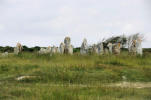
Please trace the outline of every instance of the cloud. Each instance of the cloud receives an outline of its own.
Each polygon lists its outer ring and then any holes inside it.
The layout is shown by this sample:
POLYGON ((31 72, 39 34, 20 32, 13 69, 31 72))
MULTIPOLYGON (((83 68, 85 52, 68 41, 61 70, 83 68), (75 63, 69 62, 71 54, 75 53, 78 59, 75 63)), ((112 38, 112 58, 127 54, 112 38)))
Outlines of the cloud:
POLYGON ((4 30, 4 25, 0 24, 0 31, 4 30))
MULTIPOLYGON (((107 38, 114 35, 121 35, 124 33, 128 35, 140 32, 141 33, 146 33, 147 37, 145 42, 144 47, 151 47, 149 43, 151 30, 150 28, 151 24, 147 18, 147 13, 145 6, 145 0, 91 0, 0 0, 0 5, 1 3, 0 10, 1 15, 0 18, 0 41, 1 39, 0 45, 13 45, 19 41, 24 44, 28 46, 33 46, 38 45, 43 46, 54 45, 58 45, 63 40, 65 36, 70 36, 72 39, 72 44, 75 46, 80 46, 83 38, 87 38, 90 45, 91 44, 96 43, 104 38, 107 38)), ((147 10, 150 11, 150 9, 147 10)))

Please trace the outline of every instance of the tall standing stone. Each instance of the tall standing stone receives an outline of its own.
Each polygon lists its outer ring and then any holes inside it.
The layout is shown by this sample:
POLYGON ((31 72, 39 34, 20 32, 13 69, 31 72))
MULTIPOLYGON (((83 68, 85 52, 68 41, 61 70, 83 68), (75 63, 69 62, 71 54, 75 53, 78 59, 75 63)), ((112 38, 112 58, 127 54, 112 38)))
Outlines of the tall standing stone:
POLYGON ((80 51, 81 54, 87 54, 88 52, 88 46, 87 41, 88 40, 84 39, 81 46, 80 51))
POLYGON ((23 49, 21 44, 19 43, 17 43, 16 47, 14 49, 14 53, 18 55, 18 54, 22 52, 22 48, 23 49))
POLYGON ((141 38, 138 38, 136 42, 137 52, 137 54, 142 56, 143 55, 142 42, 141 38))
POLYGON ((70 37, 65 37, 64 42, 65 46, 64 53, 67 54, 73 54, 73 46, 71 45, 71 41, 70 37))

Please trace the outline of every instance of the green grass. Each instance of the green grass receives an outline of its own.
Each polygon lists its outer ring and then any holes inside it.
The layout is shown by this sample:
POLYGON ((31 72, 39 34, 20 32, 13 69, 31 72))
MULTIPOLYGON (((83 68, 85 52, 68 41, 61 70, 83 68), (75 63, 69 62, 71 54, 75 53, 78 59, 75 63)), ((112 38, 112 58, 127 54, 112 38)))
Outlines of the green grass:
POLYGON ((53 86, 49 84, 18 84, 20 83, 14 84, 10 84, 5 85, 2 87, 1 88, 0 95, 0 99, 8 99, 13 100, 11 99, 18 100, 72 100, 70 99, 75 100, 150 100, 151 96, 150 94, 151 90, 151 89, 142 89, 124 88, 112 88, 100 86, 93 87, 85 86, 87 87, 73 86, 75 87, 71 86, 67 85, 68 86, 53 86))
POLYGON ((132 56, 125 52, 120 55, 104 55, 100 56, 96 55, 85 55, 83 56, 78 54, 72 55, 60 55, 58 54, 50 56, 48 55, 40 55, 33 53, 24 52, 18 56, 11 54, 7 57, 0 57, 0 100, 59 100, 151 100, 151 88, 136 89, 132 88, 128 88, 112 87, 104 86, 104 84, 120 82, 124 81, 123 80, 123 76, 127 77, 125 81, 132 82, 151 82, 151 55, 149 52, 142 57, 138 56, 132 56), (14 79, 20 76, 37 76, 37 78, 27 79, 21 81, 17 81, 14 79))

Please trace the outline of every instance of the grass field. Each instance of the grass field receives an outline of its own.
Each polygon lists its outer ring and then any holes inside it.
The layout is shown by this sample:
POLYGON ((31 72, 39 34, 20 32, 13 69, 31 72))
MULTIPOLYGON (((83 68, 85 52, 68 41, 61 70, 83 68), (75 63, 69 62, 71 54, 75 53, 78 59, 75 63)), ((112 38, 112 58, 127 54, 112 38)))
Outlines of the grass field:
POLYGON ((49 56, 51 55, 39 55, 35 53, 27 53, 25 52, 17 56, 12 54, 7 57, 0 57, 0 100, 151 100, 151 87, 142 88, 128 87, 120 87, 108 86, 108 84, 112 84, 125 81, 127 82, 134 83, 138 82, 142 83, 146 83, 151 82, 151 53, 145 53, 143 57, 137 56, 131 56, 126 52, 125 52, 118 56, 114 55, 103 55, 99 56, 94 54, 95 55, 85 55, 83 56, 78 54, 70 55, 58 55, 60 54, 49 56), (25 78, 21 80, 15 79, 22 76, 30 76, 30 78, 25 78))

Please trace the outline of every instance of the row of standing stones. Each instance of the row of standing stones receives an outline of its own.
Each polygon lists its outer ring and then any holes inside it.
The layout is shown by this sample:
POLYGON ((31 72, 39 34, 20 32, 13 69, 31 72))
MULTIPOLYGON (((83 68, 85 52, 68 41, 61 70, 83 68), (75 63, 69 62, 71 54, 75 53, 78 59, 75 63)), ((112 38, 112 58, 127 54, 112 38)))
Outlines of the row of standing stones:
MULTIPOLYGON (((81 46, 80 50, 80 54, 84 55, 89 53, 92 52, 90 53, 101 54, 120 54, 122 45, 121 44, 120 42, 114 43, 115 44, 111 43, 108 43, 106 47, 104 47, 104 43, 102 42, 101 42, 97 44, 95 44, 91 46, 89 46, 86 39, 84 39, 81 46)), ((64 43, 62 42, 59 47, 53 46, 53 47, 41 48, 38 52, 38 54, 50 54, 50 55, 58 53, 63 54, 71 54, 72 56, 73 52, 73 45, 71 45, 71 41, 70 37, 65 37, 64 42, 64 43)), ((142 41, 138 36, 137 38, 133 36, 132 36, 128 38, 128 49, 131 54, 135 54, 135 55, 137 54, 142 55, 143 53, 142 47, 141 45, 142 41)), ((17 43, 16 47, 14 49, 14 54, 18 55, 18 54, 22 52, 23 47, 22 47, 21 43, 17 43)), ((4 52, 6 53, 2 53, 2 56, 8 56, 8 52, 4 52)))

